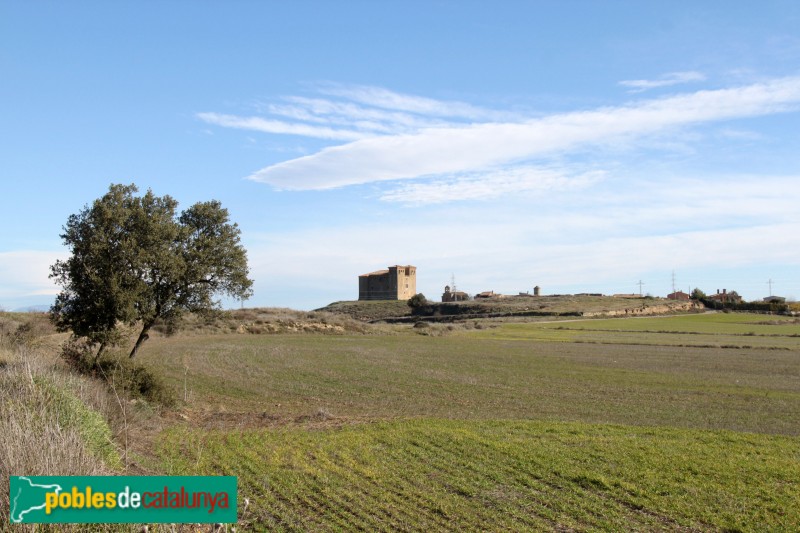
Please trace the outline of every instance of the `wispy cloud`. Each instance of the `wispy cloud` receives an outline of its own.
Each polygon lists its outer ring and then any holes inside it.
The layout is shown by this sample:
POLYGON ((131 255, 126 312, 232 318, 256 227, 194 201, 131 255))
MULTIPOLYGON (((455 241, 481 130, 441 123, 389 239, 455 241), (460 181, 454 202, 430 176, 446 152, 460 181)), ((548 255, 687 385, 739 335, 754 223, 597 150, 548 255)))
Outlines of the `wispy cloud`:
POLYGON ((249 179, 287 190, 320 190, 366 183, 427 177, 450 177, 515 164, 528 164, 537 158, 551 157, 570 150, 624 140, 634 145, 641 137, 675 128, 729 119, 763 115, 795 110, 800 102, 800 77, 790 77, 735 88, 703 91, 587 111, 560 114, 518 122, 492 122, 454 125, 422 129, 418 132, 368 137, 341 145, 326 148, 314 154, 269 166, 251 175, 249 179))
POLYGON ((287 97, 284 103, 277 104, 273 103, 258 106, 262 109, 271 114, 284 117, 289 119, 319 124, 334 124, 357 130, 379 134, 410 132, 417 131, 422 128, 448 125, 448 122, 436 117, 422 116, 404 112, 363 106, 349 102, 334 101, 317 98, 295 97, 287 97))
POLYGON ((629 88, 631 93, 641 92, 652 89, 694 82, 704 81, 707 77, 703 74, 695 71, 684 71, 682 72, 675 72, 666 74, 654 80, 647 80, 643 79, 637 80, 628 80, 620 81, 619 84, 629 88))
POLYGON ((275 102, 259 103, 254 106, 266 116, 243 116, 210 112, 197 113, 196 117, 207 123, 223 127, 342 141, 349 141, 380 135, 392 135, 414 133, 427 128, 442 127, 479 121, 509 119, 509 113, 483 109, 466 103, 454 101, 445 101, 398 93, 383 88, 366 86, 333 84, 317 85, 316 92, 322 97, 286 96, 275 102))
POLYGON ((241 117, 232 115, 213 113, 199 113, 197 117, 205 122, 219 126, 230 128, 258 131, 267 133, 299 135, 309 137, 337 140, 350 141, 363 138, 364 134, 359 132, 312 125, 293 123, 275 120, 269 120, 258 117, 241 117))
POLYGON ((576 175, 570 175, 563 171, 546 169, 529 166, 519 166, 482 173, 472 174, 422 183, 403 184, 397 188, 389 191, 381 196, 381 200, 413 205, 438 204, 462 200, 490 200, 509 194, 518 194, 539 191, 555 190, 559 191, 583 189, 602 179, 605 173, 601 171, 594 171, 576 175))
POLYGON ((448 117, 475 120, 492 120, 507 116, 506 113, 484 109, 462 102, 437 100, 429 98, 398 93, 381 87, 329 84, 320 88, 321 93, 340 97, 370 106, 391 110, 401 111, 428 116, 448 117))

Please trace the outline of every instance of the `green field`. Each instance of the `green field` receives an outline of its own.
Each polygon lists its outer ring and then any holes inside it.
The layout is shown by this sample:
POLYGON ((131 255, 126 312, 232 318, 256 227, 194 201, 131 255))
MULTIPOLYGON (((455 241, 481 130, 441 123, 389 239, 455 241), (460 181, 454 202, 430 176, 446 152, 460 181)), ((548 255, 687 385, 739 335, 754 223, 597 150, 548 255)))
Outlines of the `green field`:
POLYGON ((721 313, 672 317, 492 324, 481 329, 455 328, 442 336, 427 336, 424 329, 400 326, 380 334, 195 335, 153 338, 141 354, 143 362, 164 376, 182 399, 178 414, 154 440, 142 461, 153 472, 239 475, 242 496, 252 501, 241 523, 250 529, 307 530, 626 530, 794 530, 800 518, 800 326, 794 318, 721 313))
POLYGON ((793 530, 800 520, 800 442, 795 438, 733 433, 584 424, 513 421, 471 422, 428 419, 349 426, 317 432, 302 428, 213 432, 185 429, 171 430, 161 441, 162 469, 171 474, 222 474, 239 476, 240 493, 252 502, 240 523, 250 529, 269 530, 454 531, 589 530, 793 530))
MULTIPOLYGON (((207 421, 249 420, 254 413, 271 421, 290 421, 322 411, 339 419, 364 420, 422 417, 484 420, 502 418, 620 423, 800 435, 800 337, 745 337, 785 343, 779 351, 769 347, 744 349, 713 347, 668 346, 661 338, 671 334, 638 332, 636 344, 616 344, 619 332, 588 332, 604 341, 602 345, 570 341, 570 337, 584 331, 556 329, 562 327, 650 327, 660 331, 670 322, 681 331, 691 327, 669 317, 560 323, 504 324, 489 330, 459 331, 444 337, 417 336, 412 328, 399 329, 398 335, 219 335, 154 339, 142 356, 191 400, 185 409, 191 418, 207 421)), ((700 329, 712 328, 714 319, 725 328, 731 315, 720 314, 685 317, 700 329)), ((800 325, 773 326, 756 324, 765 317, 752 315, 746 329, 780 330, 789 336, 800 330, 800 325)), ((715 347, 742 344, 739 336, 715 334, 715 347)))
POLYGON ((477 335, 482 338, 609 344, 630 344, 663 345, 706 348, 758 348, 796 350, 800 344, 800 319, 777 316, 728 313, 709 313, 702 315, 679 315, 667 317, 640 318, 629 320, 605 319, 547 322, 536 324, 503 324, 499 327, 477 335))

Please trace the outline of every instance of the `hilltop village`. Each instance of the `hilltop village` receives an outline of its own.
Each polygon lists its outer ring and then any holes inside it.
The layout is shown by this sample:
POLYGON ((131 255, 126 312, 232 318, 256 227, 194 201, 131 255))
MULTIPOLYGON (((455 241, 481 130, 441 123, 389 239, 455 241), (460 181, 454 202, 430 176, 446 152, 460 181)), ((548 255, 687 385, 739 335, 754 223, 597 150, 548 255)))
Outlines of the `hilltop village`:
MULTIPOLYGON (((416 284, 417 268, 412 265, 393 265, 385 269, 363 274, 358 277, 360 301, 377 300, 410 300, 416 293, 416 284)), ((759 310, 755 306, 766 306, 770 309, 786 304, 786 298, 771 295, 757 302, 747 302, 734 290, 723 288, 708 296, 702 291, 696 288, 691 294, 678 290, 667 294, 664 298, 668 300, 687 302, 694 300, 701 302, 707 307, 742 307, 748 310, 759 310)), ((467 292, 456 290, 455 286, 446 285, 441 296, 442 303, 488 300, 536 298, 543 297, 540 286, 535 286, 532 292, 520 292, 515 295, 498 294, 491 290, 477 293, 472 296, 467 292)), ((600 293, 581 293, 570 295, 552 294, 547 297, 562 297, 566 296, 585 297, 605 297, 600 293)), ((617 298, 636 299, 651 297, 633 293, 607 295, 617 298)))

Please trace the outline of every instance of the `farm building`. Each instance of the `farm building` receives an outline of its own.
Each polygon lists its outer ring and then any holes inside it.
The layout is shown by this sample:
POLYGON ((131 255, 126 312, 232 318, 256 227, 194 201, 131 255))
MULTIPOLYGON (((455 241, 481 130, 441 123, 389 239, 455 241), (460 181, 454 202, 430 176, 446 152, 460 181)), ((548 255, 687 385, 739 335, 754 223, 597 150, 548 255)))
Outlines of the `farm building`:
POLYGON ((667 299, 671 300, 686 301, 690 300, 690 295, 682 291, 677 291, 667 295, 667 299))
POLYGON ((717 293, 708 297, 710 300, 717 301, 723 303, 741 303, 742 299, 736 291, 732 291, 728 292, 727 289, 722 289, 722 293, 718 288, 717 293))
POLYGON ((486 299, 495 297, 500 295, 496 295, 493 290, 491 291, 486 291, 479 293, 475 295, 475 299, 486 299))

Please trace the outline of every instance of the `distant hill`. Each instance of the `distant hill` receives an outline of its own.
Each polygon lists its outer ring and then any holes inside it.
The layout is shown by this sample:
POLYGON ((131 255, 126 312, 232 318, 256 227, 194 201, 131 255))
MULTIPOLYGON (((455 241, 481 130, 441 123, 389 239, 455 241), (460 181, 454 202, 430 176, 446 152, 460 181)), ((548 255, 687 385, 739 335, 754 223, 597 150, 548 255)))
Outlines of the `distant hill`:
POLYGON ((48 312, 50 308, 50 305, 35 305, 31 306, 16 308, 10 312, 48 312))
POLYGON ((335 302, 318 310, 347 315, 358 320, 371 321, 385 320, 395 322, 413 321, 421 319, 433 321, 447 321, 477 318, 541 316, 633 316, 674 313, 695 311, 703 307, 693 302, 680 302, 651 297, 637 298, 620 298, 608 296, 582 295, 555 295, 551 296, 505 296, 459 302, 445 303, 433 302, 412 311, 405 301, 345 301, 335 302))
POLYGON ((316 311, 346 315, 355 319, 364 321, 381 320, 389 318, 404 317, 411 317, 411 309, 405 300, 379 300, 377 301, 342 301, 334 302, 316 311))

